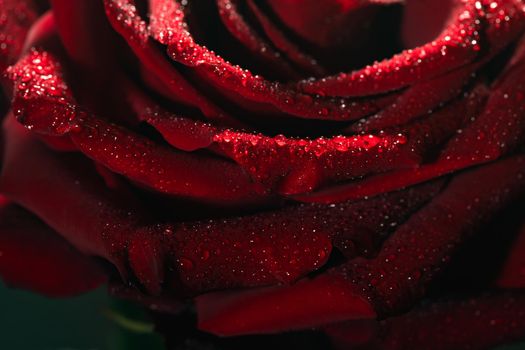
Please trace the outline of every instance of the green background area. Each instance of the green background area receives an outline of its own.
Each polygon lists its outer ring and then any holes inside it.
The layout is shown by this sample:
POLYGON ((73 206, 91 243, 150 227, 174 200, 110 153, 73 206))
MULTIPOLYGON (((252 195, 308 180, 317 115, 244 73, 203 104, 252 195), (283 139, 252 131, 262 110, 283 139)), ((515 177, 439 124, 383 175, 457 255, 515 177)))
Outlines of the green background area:
MULTIPOLYGON (((142 309, 128 303, 112 300, 107 294, 104 288, 78 297, 67 299, 49 299, 29 292, 6 288, 0 281, 0 349, 5 350, 126 350, 144 349, 159 350, 163 349, 162 342, 157 336, 144 330, 140 332, 129 330, 136 324, 122 325, 122 321, 117 322, 107 314, 117 315, 121 320, 123 315, 133 315, 133 321, 142 309)), ((136 323, 143 327, 149 324, 143 319, 136 323)))

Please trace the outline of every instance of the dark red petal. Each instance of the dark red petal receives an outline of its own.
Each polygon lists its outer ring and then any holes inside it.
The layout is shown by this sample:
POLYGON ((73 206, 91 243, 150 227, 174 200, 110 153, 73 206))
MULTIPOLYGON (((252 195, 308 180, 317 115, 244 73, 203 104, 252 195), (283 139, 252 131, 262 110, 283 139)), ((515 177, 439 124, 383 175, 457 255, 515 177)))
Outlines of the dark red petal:
POLYGON ((515 1, 509 0, 491 1, 485 2, 468 0, 453 13, 453 19, 438 38, 422 46, 405 51, 388 59, 350 73, 344 73, 319 80, 305 81, 299 84, 305 92, 336 96, 355 96, 368 95, 392 90, 440 75, 469 63, 476 59, 481 49, 486 47, 487 51, 490 55, 498 52, 521 33, 525 22, 523 21, 524 9, 515 1), (484 21, 488 22, 485 29, 482 24, 484 21), (485 33, 483 38, 480 33, 485 33))
POLYGON ((439 158, 459 163, 477 160, 478 162, 496 159, 510 151, 515 147, 519 145, 525 133, 525 61, 511 69, 505 77, 499 80, 491 92, 486 106, 482 114, 453 139, 449 143, 439 158))
POLYGON ((289 283, 323 265, 329 257, 332 243, 344 254, 349 257, 372 254, 387 234, 439 191, 441 183, 435 183, 405 191, 381 196, 367 201, 343 203, 339 205, 307 205, 295 206, 275 211, 231 219, 213 220, 183 224, 175 229, 172 253, 180 268, 180 275, 184 284, 194 291, 203 291, 217 288, 266 285, 276 280, 283 283, 289 283))
POLYGON ((342 278, 334 278, 330 276, 322 275, 314 280, 300 282, 288 287, 274 287, 236 292, 220 292, 201 295, 196 298, 196 306, 199 319, 198 326, 201 330, 222 336, 229 336, 262 333, 273 333, 285 331, 310 328, 329 323, 352 319, 372 319, 376 317, 373 308, 365 298, 342 278))
MULTIPOLYGON (((391 101, 392 96, 385 96, 374 99, 331 99, 315 97, 285 88, 282 84, 269 82, 237 66, 231 64, 204 47, 195 43, 184 21, 184 14, 179 3, 173 0, 150 0, 152 24, 151 29, 153 37, 162 44, 168 45, 168 52, 173 59, 190 67, 215 87, 230 96, 235 95, 234 101, 244 106, 243 100, 265 104, 272 106, 283 112, 302 118, 338 120, 353 120, 376 112, 391 101)), ((130 13, 129 8, 130 0, 123 2, 116 2, 112 0, 105 0, 110 20, 126 30, 131 31, 135 27, 125 23, 133 23, 136 19, 124 21, 125 18, 136 18, 136 13, 130 13), (120 22, 117 17, 120 12, 120 22)))
POLYGON ((476 68, 472 66, 467 66, 427 81, 415 84, 409 88, 399 96, 393 104, 387 107, 371 117, 365 119, 361 122, 351 126, 350 130, 354 132, 369 132, 375 130, 381 130, 385 128, 398 126, 406 123, 417 117, 427 114, 431 114, 434 109, 454 98, 460 94, 464 86, 469 80, 476 68))
POLYGON ((213 125, 181 117, 156 109, 147 109, 139 116, 142 120, 146 121, 162 134, 163 137, 169 144, 178 149, 186 151, 193 151, 208 148, 213 145, 213 137, 220 129, 213 125))
POLYGON ((4 160, 0 182, 1 191, 7 196, 37 215, 83 253, 100 256, 110 261, 126 276, 122 251, 125 246, 126 237, 132 233, 136 224, 135 210, 123 201, 115 197, 105 186, 101 179, 88 165, 69 155, 57 155, 33 139, 12 117, 8 117, 4 124, 6 139, 4 151, 4 160))
POLYGON ((390 58, 351 73, 344 73, 319 80, 304 81, 300 86, 307 92, 335 96, 352 96, 369 95, 394 90, 419 81, 428 79, 462 66, 473 61, 477 56, 480 50, 480 39, 479 34, 482 30, 479 12, 474 6, 474 1, 468 0, 463 7, 453 14, 454 19, 443 33, 435 40, 420 47, 405 51, 390 58))
POLYGON ((299 235, 295 232, 278 230, 258 233, 255 227, 252 236, 234 222, 227 225, 221 222, 196 224, 185 228, 174 228, 169 225, 150 225, 143 208, 132 200, 121 198, 107 189, 98 176, 72 159, 61 159, 30 139, 26 132, 10 118, 7 123, 8 131, 4 168, 1 179, 2 191, 40 216, 73 244, 84 252, 106 258, 118 267, 123 277, 127 278, 126 267, 128 263, 135 275, 150 293, 157 293, 164 278, 177 287, 176 292, 192 292, 232 286, 248 287, 294 280, 322 265, 330 255, 331 246, 329 237, 313 231, 299 235), (168 278, 164 276, 168 254, 173 262, 169 265, 177 272, 168 278), (35 167, 39 170, 35 177, 35 167))
MULTIPOLYGON (((277 214, 263 214, 244 217, 210 220, 166 226, 162 238, 162 247, 168 251, 171 266, 175 273, 171 280, 174 291, 192 295, 207 291, 228 288, 261 286, 292 282, 324 265, 330 255, 332 247, 329 235, 324 230, 316 230, 316 225, 304 225, 300 231, 294 231, 295 223, 282 220, 279 225, 271 221, 277 214)), ((160 231, 159 227, 152 227, 151 232, 160 231)))
POLYGON ((37 19, 38 15, 33 0, 2 0, 0 3, 0 73, 2 73, 9 65, 15 63, 22 51, 26 36, 31 26, 37 19))
POLYGON ((497 283, 498 286, 504 288, 519 288, 521 289, 525 288, 525 225, 523 225, 519 232, 510 249, 510 252, 503 265, 497 283))
POLYGON ((405 221, 412 214, 438 194, 442 188, 443 182, 437 181, 400 191, 383 194, 372 198, 329 205, 314 205, 315 210, 308 210, 309 206, 305 205, 301 206, 302 210, 294 214, 301 222, 312 222, 318 225, 317 230, 328 230, 334 246, 347 258, 352 258, 358 256, 370 257, 376 254, 384 239, 405 221))
POLYGON ((525 98, 525 81, 523 77, 525 73, 525 65, 523 62, 513 66, 506 75, 501 78, 489 93, 489 97, 483 112, 472 122, 463 128, 458 129, 457 135, 450 140, 434 163, 425 165, 413 170, 400 170, 370 177, 360 182, 340 186, 304 196, 296 197, 302 201, 325 202, 329 203, 367 196, 404 187, 431 179, 464 168, 494 160, 511 151, 518 146, 525 132, 525 108, 523 102, 525 98))
MULTIPOLYGON (((114 1, 108 0, 104 2, 107 15, 110 22, 113 27, 126 41, 139 59, 147 73, 153 76, 169 94, 170 97, 176 101, 194 106, 200 109, 205 116, 212 120, 216 121, 220 124, 229 125, 237 125, 239 124, 202 94, 189 82, 165 59, 161 53, 149 39, 149 33, 146 22, 142 21, 138 15, 136 8, 130 1, 114 1)), ((155 18, 151 18, 151 27, 155 29, 155 18)))
POLYGON ((409 219, 386 241, 376 258, 369 260, 358 258, 313 279, 300 282, 292 286, 239 292, 217 293, 198 297, 196 301, 199 315, 199 324, 202 329, 223 335, 235 335, 249 333, 278 332, 301 327, 312 327, 339 320, 375 317, 371 310, 375 310, 381 316, 402 310, 418 301, 427 285, 438 271, 446 265, 449 257, 464 240, 472 234, 472 230, 479 225, 525 188, 525 158, 516 157, 489 165, 457 176, 443 192, 409 219), (304 302, 308 302, 309 308, 304 308, 304 302))
POLYGON ((172 240, 173 261, 177 265, 182 282, 191 292, 200 292, 228 288, 271 285, 278 283, 290 283, 324 265, 330 255, 332 246, 326 232, 304 225, 300 231, 293 230, 294 225, 282 220, 281 225, 271 224, 267 216, 253 217, 184 224, 177 228, 172 240))
POLYGON ((298 72, 287 62, 281 57, 281 53, 275 50, 274 47, 263 38, 247 23, 242 15, 238 10, 238 1, 230 0, 217 0, 218 11, 221 19, 224 25, 232 35, 254 54, 256 59, 262 59, 264 64, 271 69, 279 71, 286 76, 295 79, 299 78, 298 72))
POLYGON ((390 350, 413 349, 443 350, 458 349, 467 349, 478 350, 487 349, 521 340, 525 331, 525 322, 523 310, 525 306, 525 298, 519 294, 505 294, 501 293, 460 301, 439 302, 419 308, 399 317, 390 318, 379 323, 357 321, 328 327, 325 332, 332 338, 338 349, 348 349, 360 346, 367 348, 390 350))
POLYGON ((448 24, 450 17, 458 8, 462 6, 462 2, 455 0, 405 0, 403 11, 402 36, 403 45, 408 48, 414 48, 425 44, 433 40, 438 37, 448 24))
POLYGON ((322 3, 316 0, 269 0, 268 3, 273 11, 286 26, 303 39, 311 42, 320 47, 341 46, 341 44, 347 44, 352 45, 353 42, 360 41, 358 37, 361 36, 364 29, 369 29, 370 19, 373 18, 378 8, 371 5, 400 3, 403 0, 324 0, 322 3))
POLYGON ((123 63, 118 61, 126 58, 129 50, 127 46, 109 24, 101 1, 80 0, 72 2, 65 0, 51 0, 52 10, 48 11, 52 14, 57 26, 52 31, 51 36, 58 45, 52 48, 48 45, 41 45, 36 41, 28 41, 29 45, 39 48, 44 48, 54 53, 65 51, 69 59, 68 64, 69 72, 68 83, 75 90, 76 98, 82 106, 97 114, 105 116, 111 116, 127 124, 133 122, 128 117, 130 113, 128 106, 124 103, 117 77, 123 73, 123 63))
POLYGON ((250 174, 255 182, 262 183, 267 190, 275 189, 284 194, 292 194, 310 191, 324 184, 351 179, 359 176, 417 165, 428 150, 438 146, 449 138, 467 121, 476 116, 485 96, 484 89, 475 89, 473 93, 467 98, 455 102, 424 119, 416 121, 402 129, 398 128, 390 132, 365 135, 341 136, 309 140, 288 138, 284 136, 269 137, 257 134, 221 129, 205 124, 154 111, 146 111, 141 117, 159 130, 166 140, 175 147, 187 150, 209 148, 234 160, 250 174))
POLYGON ((73 105, 73 99, 71 90, 66 84, 61 71, 61 67, 57 60, 50 54, 32 49, 28 54, 8 69, 9 76, 13 83, 13 99, 12 106, 16 118, 28 128, 38 130, 42 135, 61 136, 77 128, 76 121, 77 107, 73 105))
POLYGON ((324 183, 345 180, 372 173, 384 171, 394 168, 411 167, 419 163, 419 155, 408 146, 406 137, 400 133, 370 135, 340 136, 310 140, 289 138, 282 135, 268 137, 263 135, 216 128, 212 126, 168 115, 150 114, 147 118, 148 122, 155 126, 172 145, 188 150, 204 147, 211 147, 235 161, 251 175, 255 182, 263 184, 267 190, 277 190, 284 194, 308 192, 324 183))
POLYGON ((263 12, 262 12, 254 1, 248 0, 247 3, 249 7, 258 20, 266 34, 275 46, 289 58, 293 62, 299 67, 306 71, 316 76, 320 76, 325 75, 325 69, 312 57, 301 51, 301 49, 289 40, 282 31, 277 28, 263 12))
POLYGON ((250 180, 239 167, 234 164, 214 158, 177 152, 157 144, 144 137, 80 111, 74 103, 71 93, 63 79, 60 65, 51 54, 34 50, 16 65, 10 68, 10 75, 15 84, 15 97, 13 105, 17 119, 27 127, 40 134, 58 136, 68 134, 73 142, 83 153, 116 172, 164 193, 193 197, 213 201, 217 200, 238 202, 250 201, 257 198, 250 180))
POLYGON ((309 140, 296 140, 279 136, 272 138, 256 135, 234 133, 227 131, 214 135, 214 141, 222 151, 229 155, 244 168, 259 182, 270 188, 274 187, 273 183, 277 180, 278 192, 285 194, 292 194, 308 192, 325 183, 349 179, 393 168, 413 166, 419 162, 419 155, 411 153, 405 145, 407 141, 405 136, 401 134, 385 135, 362 135, 350 137, 337 136, 332 138, 309 140))
POLYGON ((160 243, 160 239, 154 237, 148 229, 143 231, 128 238, 127 254, 130 266, 135 275, 150 294, 157 295, 161 294, 161 283, 165 278, 164 270, 165 268, 165 249, 160 243))
POLYGON ((5 125, 8 129, 3 169, 0 186, 1 190, 14 200, 38 215, 76 247, 87 254, 100 256, 112 262, 119 270, 126 281, 129 277, 127 267, 131 267, 132 271, 149 293, 159 293, 163 281, 175 288, 176 293, 197 293, 206 290, 234 286, 247 287, 264 285, 293 280, 321 266, 330 255, 331 245, 328 236, 312 231, 300 235, 290 231, 258 232, 254 230, 252 235, 233 223, 203 223, 182 227, 152 224, 146 210, 133 198, 123 197, 108 189, 94 170, 69 155, 58 156, 37 143, 10 117, 5 125), (169 266, 172 272, 164 274, 169 266))
POLYGON ((157 293, 163 277, 148 266, 162 265, 163 258, 162 254, 148 256, 133 248, 128 256, 131 242, 139 242, 145 246, 155 246, 156 238, 141 228, 147 220, 144 208, 134 199, 109 190, 90 163, 71 155, 57 155, 40 144, 10 116, 5 120, 6 142, 4 153, 4 162, 0 182, 1 191, 18 203, 37 215, 75 247, 86 254, 102 257, 115 265, 124 280, 129 279, 128 266, 133 267, 136 276, 151 293, 157 293))
POLYGON ((115 40, 116 38, 104 15, 104 9, 102 3, 98 1, 82 0, 75 1, 61 0, 51 0, 52 12, 56 22, 61 40, 71 59, 77 63, 81 64, 83 69, 89 69, 92 73, 99 74, 102 69, 106 74, 111 72, 106 69, 110 63, 115 63, 116 55, 115 51, 118 44, 115 40))
POLYGON ((53 297, 63 297, 75 295, 94 289, 106 282, 107 277, 102 270, 94 261, 78 252, 43 223, 26 211, 3 199, 0 208, 0 275, 4 282, 11 287, 22 288, 53 297))
POLYGON ((255 188, 246 174, 237 165, 217 158, 201 155, 179 152, 157 144, 144 137, 105 121, 88 116, 83 116, 80 120, 80 130, 70 134, 71 139, 84 154, 109 168, 113 171, 163 193, 193 198, 205 201, 236 204, 257 201, 260 196, 256 194, 255 188))
POLYGON ((426 206, 414 215, 384 243, 379 254, 372 260, 357 259, 344 270, 350 281, 361 286, 372 301, 377 311, 383 315, 399 312, 410 306, 422 296, 428 284, 450 259, 451 254, 484 223, 499 210, 525 190, 525 159, 521 157, 514 157, 487 165, 455 177, 444 191, 426 206))

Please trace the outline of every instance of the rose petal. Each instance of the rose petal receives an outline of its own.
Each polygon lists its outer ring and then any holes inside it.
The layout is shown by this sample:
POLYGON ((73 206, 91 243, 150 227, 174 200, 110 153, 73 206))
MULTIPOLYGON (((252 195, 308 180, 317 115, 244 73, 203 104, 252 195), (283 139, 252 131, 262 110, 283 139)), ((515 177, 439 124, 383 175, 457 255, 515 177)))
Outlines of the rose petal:
POLYGON ((100 2, 87 0, 82 0, 73 2, 65 0, 51 0, 52 12, 56 22, 62 43, 67 51, 70 58, 75 62, 82 65, 82 69, 89 69, 92 74, 100 74, 102 70, 107 74, 111 72, 108 68, 115 64, 117 47, 119 47, 118 36, 114 33, 105 16, 103 6, 100 2))
MULTIPOLYGON (((174 231, 168 227, 152 225, 145 209, 134 198, 124 197, 107 189, 97 174, 85 164, 68 155, 59 157, 34 141, 16 122, 9 118, 5 124, 8 131, 0 187, 3 193, 35 213, 81 251, 87 254, 103 257, 115 265, 125 280, 130 278, 127 268, 128 263, 135 275, 151 294, 159 293, 166 262, 164 258, 168 247, 179 249, 171 240, 174 239, 165 233, 174 231), (37 167, 39 176, 34 176, 37 167)), ((248 282, 240 280, 241 286, 251 286, 248 282)), ((250 238, 244 235, 246 241, 250 238)), ((176 269, 182 269, 178 264, 176 269)), ((188 287, 193 282, 189 280, 188 287)))
POLYGON ((276 47, 282 52, 293 62, 304 70, 316 76, 321 76, 325 75, 325 69, 312 57, 305 53, 297 46, 288 39, 283 32, 279 30, 259 8, 256 3, 251 0, 248 0, 247 3, 251 11, 255 16, 261 25, 265 33, 276 47))
POLYGON ((523 8, 514 1, 504 0, 493 2, 496 6, 488 5, 478 1, 468 0, 453 13, 454 20, 450 21, 446 29, 440 34, 438 38, 422 46, 405 51, 390 58, 350 73, 344 73, 319 80, 303 81, 300 85, 304 92, 335 96, 354 96, 369 95, 394 90, 408 85, 435 77, 465 65, 476 59, 481 49, 486 47, 488 53, 493 54, 501 50, 519 35, 523 29, 524 23, 523 19, 524 13, 523 8), (487 25, 485 29, 481 27, 481 23, 486 20, 487 25), (481 33, 485 34, 486 39, 480 38, 481 33))
POLYGON ((67 155, 58 156, 34 140, 12 117, 7 117, 3 125, 6 132, 4 154, 4 162, 0 179, 0 186, 2 193, 37 215, 83 253, 103 257, 112 262, 125 277, 122 251, 125 246, 126 237, 134 231, 137 218, 127 213, 135 214, 135 210, 129 199, 126 204, 105 188, 100 178, 86 163, 67 155))
POLYGON ((221 336, 230 336, 263 333, 274 333, 291 330, 311 328, 320 325, 350 319, 372 319, 376 317, 373 308, 365 298, 343 279, 330 278, 324 274, 312 281, 300 282, 289 287, 271 287, 260 289, 236 292, 220 292, 201 295, 196 298, 196 303, 199 329, 221 336))
POLYGON ((402 93, 393 104, 382 110, 373 116, 365 119, 361 122, 353 125, 349 128, 352 132, 368 132, 406 124, 408 122, 417 117, 427 114, 431 114, 435 108, 449 101, 459 95, 466 84, 472 77, 475 67, 468 66, 427 81, 415 84, 402 93))
MULTIPOLYGON (((228 93, 235 93, 236 97, 234 101, 240 103, 239 100, 244 100, 271 105, 281 111, 297 117, 318 119, 341 120, 353 120, 377 111, 391 100, 391 96, 379 97, 374 100, 355 100, 327 99, 315 97, 284 88, 282 84, 269 82, 260 77, 227 62, 212 52, 194 42, 184 21, 184 14, 178 2, 171 0, 150 0, 152 24, 151 29, 153 37, 162 44, 168 45, 168 52, 173 59, 190 67, 212 85, 228 93)), ((126 10, 130 8, 130 0, 123 2, 116 2, 112 0, 106 0, 106 8, 111 21, 116 26, 123 26, 129 30, 133 30, 133 26, 127 25, 123 21, 126 16, 130 19, 126 23, 134 23, 137 15, 126 10), (121 13, 119 23, 117 13, 121 13)))
POLYGON ((393 168, 410 167, 419 163, 422 156, 451 137, 467 121, 476 116, 485 96, 484 89, 478 88, 466 99, 457 101, 428 117, 417 121, 401 129, 375 134, 312 139, 292 139, 281 135, 273 137, 224 129, 174 116, 164 112, 158 112, 145 109, 141 117, 156 128, 172 146, 186 150, 209 148, 234 160, 246 170, 257 183, 262 183, 267 190, 277 189, 278 193, 289 194, 308 192, 326 183, 345 180, 372 173, 383 172, 393 168))
POLYGON ((434 183, 402 192, 380 196, 366 201, 342 203, 338 205, 307 205, 295 206, 275 211, 234 218, 187 223, 182 224, 175 230, 173 246, 174 258, 181 267, 180 275, 186 286, 190 286, 192 291, 202 291, 227 287, 231 288, 248 284, 252 285, 267 285, 276 279, 284 283, 289 283, 323 265, 329 257, 332 243, 346 256, 367 255, 373 254, 384 237, 408 216, 435 195, 440 190, 440 183, 434 183))
POLYGON ((414 48, 425 44, 437 38, 447 26, 452 14, 457 11, 458 8, 462 6, 462 2, 455 0, 424 0, 420 1, 409 0, 405 0, 404 7, 402 33, 403 44, 408 48, 414 48))
MULTIPOLYGON (((199 108, 204 115, 212 120, 216 121, 220 124, 231 125, 239 125, 230 116, 215 105, 205 96, 201 93, 189 82, 172 66, 168 63, 150 40, 149 41, 147 24, 138 17, 136 7, 130 3, 126 6, 127 1, 114 2, 110 1, 105 1, 105 9, 109 20, 114 29, 125 39, 148 73, 152 75, 161 82, 163 87, 169 92, 171 97, 176 101, 191 105, 199 108)), ((152 17, 150 26, 155 26, 155 19, 152 17)))
POLYGON ((381 316, 399 312, 412 305, 422 296, 425 288, 439 270, 448 262, 447 258, 461 242, 471 235, 473 230, 525 188, 525 158, 517 157, 495 163, 458 176, 452 180, 448 187, 408 220, 386 241, 377 257, 369 260, 358 258, 313 279, 304 281, 290 287, 280 287, 248 291, 217 293, 201 296, 196 299, 200 328, 221 335, 234 335, 254 333, 279 332, 300 327, 314 327, 330 322, 352 319, 375 317, 373 310, 381 316), (305 308, 303 302, 307 302, 311 307, 305 308))
POLYGON ((9 65, 14 63, 18 58, 22 51, 26 36, 31 26, 37 19, 38 15, 36 9, 32 0, 2 0, 0 3, 0 33, 0 72, 3 72, 9 65))
POLYGON ((262 184, 267 191, 277 190, 284 194, 308 192, 324 183, 349 179, 368 174, 395 168, 413 166, 419 162, 419 156, 411 150, 404 135, 399 133, 376 135, 337 136, 330 138, 321 138, 312 140, 288 138, 282 135, 271 137, 225 129, 221 130, 209 125, 172 116, 153 113, 147 117, 148 122, 161 132, 165 139, 176 147, 188 150, 204 147, 209 147, 234 160, 251 175, 254 181, 262 184), (188 130, 192 130, 189 136, 188 130))
POLYGON ((457 175, 443 192, 421 210, 413 216, 386 241, 377 257, 368 261, 358 259, 351 263, 345 274, 368 291, 367 295, 374 300, 375 309, 382 314, 389 314, 402 311, 423 295, 426 286, 448 261, 451 254, 482 224, 525 189, 525 182, 523 176, 525 165, 523 157, 515 157, 488 165, 463 174, 457 175))
POLYGON ((114 171, 161 192, 205 199, 213 201, 213 197, 242 202, 257 197, 248 177, 235 165, 215 158, 174 152, 153 142, 144 137, 90 115, 80 110, 74 103, 69 88, 64 84, 60 64, 50 54, 34 50, 9 70, 15 85, 15 97, 13 105, 19 121, 37 133, 58 136, 68 134, 79 150, 114 171))
POLYGON ((89 258, 81 254, 44 224, 26 211, 2 199, 0 210, 0 275, 5 283, 11 287, 22 288, 53 297, 65 297, 80 294, 96 288, 107 281, 107 276, 99 266, 89 258))
POLYGON ((82 118, 80 131, 70 134, 72 140, 77 146, 81 152, 112 170, 144 185, 162 193, 198 199, 209 202, 216 202, 236 204, 258 202, 260 197, 250 180, 238 166, 220 159, 202 155, 195 155, 178 152, 159 145, 144 137, 114 125, 92 117, 87 116, 82 118))
POLYGON ((180 277, 184 286, 194 293, 198 293, 211 290, 251 286, 261 286, 279 283, 290 283, 324 265, 330 256, 331 250, 330 238, 323 232, 311 229, 305 225, 299 233, 289 229, 285 221, 282 226, 269 225, 265 218, 251 217, 253 223, 244 218, 228 220, 221 222, 206 222, 183 225, 176 230, 173 242, 173 261, 178 267, 180 277))
POLYGON ((297 71, 287 62, 281 58, 281 54, 277 51, 247 23, 238 9, 238 2, 230 0, 217 0, 218 11, 223 24, 229 32, 247 48, 253 53, 256 59, 262 59, 264 64, 270 69, 283 72, 284 76, 297 79, 299 76, 297 71))
POLYGON ((340 349, 348 349, 358 345, 388 350, 401 349, 417 349, 442 350, 468 348, 473 349, 486 349, 520 340, 525 329, 525 322, 522 311, 525 301, 522 295, 501 293, 460 301, 439 302, 419 308, 399 317, 390 318, 380 323, 367 325, 351 323, 336 325, 327 328, 327 332, 340 349), (369 339, 355 337, 355 327, 361 325, 361 335, 365 334, 369 339))
POLYGON ((497 281, 497 286, 504 288, 525 288, 525 256, 523 253, 525 250, 525 224, 519 231, 517 237, 513 242, 509 254, 502 267, 500 275, 497 281))
POLYGON ((151 294, 159 293, 161 283, 166 280, 173 285, 176 293, 194 293, 206 290, 233 286, 246 287, 273 284, 283 281, 292 281, 322 265, 330 255, 331 244, 329 238, 313 231, 298 235, 293 232, 276 230, 273 235, 268 232, 257 235, 247 235, 245 230, 225 229, 223 223, 198 225, 193 228, 174 227, 170 224, 164 225, 151 224, 144 208, 132 198, 124 198, 109 190, 93 171, 68 157, 58 157, 30 139, 26 132, 10 118, 7 122, 8 134, 5 155, 5 160, 0 186, 3 192, 41 217, 79 249, 85 253, 104 257, 117 267, 124 279, 130 279, 126 267, 128 263, 135 275, 151 294), (251 250, 238 248, 253 245, 256 240, 267 249, 257 250, 258 244, 251 250), (170 265, 175 273, 165 277, 164 271, 170 265), (209 251, 209 259, 200 258, 204 251, 209 251), (245 272, 249 278, 243 273, 231 273, 232 269, 245 272), (33 175, 35 167, 39 169, 37 177, 33 175), (291 260, 298 261, 294 266, 290 265, 291 260), (171 264, 166 259, 169 255, 171 264), (215 275, 208 275, 211 270, 215 275))
POLYGON ((389 3, 397 3, 401 1, 335 0, 326 0, 322 2, 305 0, 301 1, 292 0, 270 1, 259 3, 259 7, 271 20, 272 25, 285 33, 302 47, 316 57, 331 73, 362 67, 377 59, 388 57, 400 50, 399 43, 399 27, 401 20, 402 6, 380 6, 389 3))
POLYGON ((525 64, 522 62, 513 66, 493 87, 489 94, 489 98, 483 111, 473 122, 463 128, 458 129, 459 133, 448 142, 436 161, 413 170, 401 170, 370 177, 360 182, 332 188, 305 196, 298 196, 295 198, 302 201, 329 202, 329 203, 352 198, 360 198, 422 182, 461 169, 495 160, 517 147, 525 132, 525 123, 523 101, 525 97, 525 81, 523 77, 525 70, 525 64))

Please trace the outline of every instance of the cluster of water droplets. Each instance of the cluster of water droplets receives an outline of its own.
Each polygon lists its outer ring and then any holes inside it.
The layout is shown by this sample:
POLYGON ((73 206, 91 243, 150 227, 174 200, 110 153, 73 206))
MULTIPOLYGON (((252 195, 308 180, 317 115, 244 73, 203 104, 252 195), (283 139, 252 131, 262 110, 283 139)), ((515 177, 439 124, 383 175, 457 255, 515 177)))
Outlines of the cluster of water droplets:
POLYGON ((18 63, 7 70, 7 74, 14 84, 16 98, 13 102, 14 113, 18 120, 30 129, 37 128, 42 132, 54 135, 61 135, 78 128, 76 121, 78 115, 76 108, 71 102, 71 93, 62 76, 57 74, 60 69, 60 65, 56 59, 48 53, 33 49, 18 63))

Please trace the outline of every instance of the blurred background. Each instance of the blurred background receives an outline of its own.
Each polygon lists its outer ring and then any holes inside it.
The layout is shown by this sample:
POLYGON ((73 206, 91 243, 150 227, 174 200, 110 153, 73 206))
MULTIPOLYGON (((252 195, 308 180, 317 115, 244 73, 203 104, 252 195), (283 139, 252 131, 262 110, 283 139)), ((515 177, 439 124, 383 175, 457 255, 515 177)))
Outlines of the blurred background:
POLYGON ((49 299, 26 291, 10 289, 0 282, 0 349, 5 350, 119 350, 123 349, 160 350, 164 349, 163 342, 153 331, 153 324, 149 322, 147 316, 141 308, 129 303, 110 298, 104 288, 78 297, 67 299, 49 299))
MULTIPOLYGON (((153 325, 142 308, 129 302, 114 299, 109 297, 104 287, 90 293, 78 297, 67 299, 50 299, 25 291, 8 288, 0 282, 0 349, 5 350, 139 350, 165 350, 162 338, 154 332, 153 325)), ((504 347, 500 347, 496 350, 525 350, 525 343, 504 347)), ((219 349, 226 349, 230 346, 223 344, 219 349)), ((298 346, 293 348, 300 350, 302 346, 298 346)), ((281 344, 286 346, 290 344, 281 344)))

